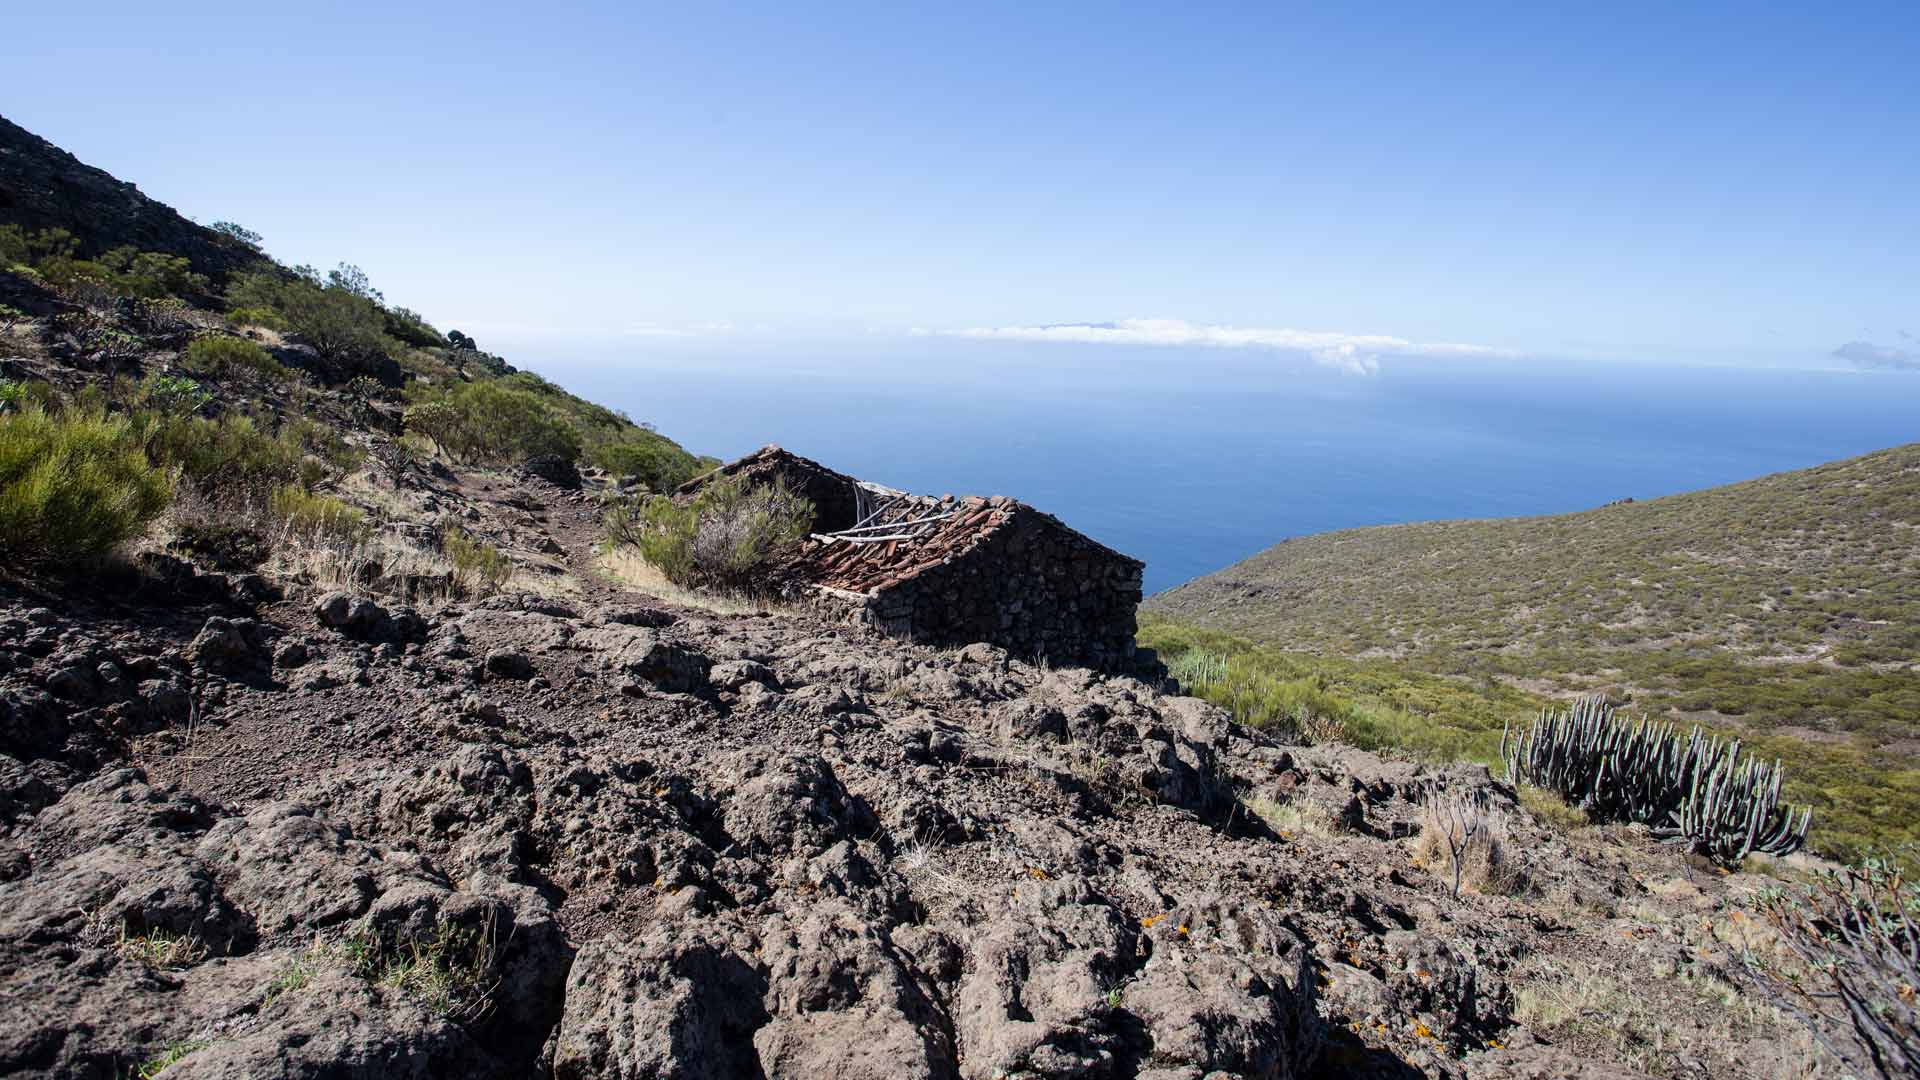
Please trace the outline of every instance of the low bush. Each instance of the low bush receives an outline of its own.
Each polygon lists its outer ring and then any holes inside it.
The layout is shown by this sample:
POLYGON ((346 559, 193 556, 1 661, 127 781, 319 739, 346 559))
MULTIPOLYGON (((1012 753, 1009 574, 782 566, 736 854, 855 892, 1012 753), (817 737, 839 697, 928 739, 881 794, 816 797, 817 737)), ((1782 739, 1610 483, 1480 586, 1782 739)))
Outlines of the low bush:
POLYGON ((195 327, 189 316, 190 306, 183 301, 173 297, 136 299, 121 309, 124 319, 141 334, 163 339, 176 338, 190 334, 195 327))
POLYGON ((499 591, 513 576, 513 567, 510 561, 496 548, 472 536, 452 521, 442 526, 441 541, 442 552, 452 565, 456 589, 465 594, 486 595, 499 591))
POLYGON ((1920 930, 1920 886, 1906 879, 1891 861, 1875 858, 1851 868, 1817 874, 1810 886, 1773 888, 1760 896, 1757 906, 1779 934, 1787 954, 1786 963, 1768 963, 1748 951, 1743 973, 1780 1007, 1804 1023, 1819 1042, 1854 1071, 1890 1078, 1920 1076, 1920 930))
POLYGON ((140 404, 169 418, 187 417, 198 413, 213 401, 213 396, 195 381, 184 377, 153 373, 142 380, 137 389, 137 397, 140 404))
POLYGON ((261 327, 274 330, 286 330, 290 328, 286 319, 276 310, 268 306, 245 306, 232 308, 225 317, 228 325, 236 328, 250 326, 261 327))
POLYGON ((636 476, 651 492, 668 493, 695 475, 699 467, 697 459, 667 438, 638 427, 621 429, 615 434, 604 436, 588 443, 583 456, 587 462, 616 476, 636 476))
POLYGON ((204 276, 194 273, 187 258, 162 252, 139 251, 131 247, 119 247, 102 254, 95 262, 107 272, 109 284, 123 295, 151 299, 182 296, 207 290, 208 282, 204 276))
POLYGON ((559 456, 571 461, 580 456, 580 439, 573 425, 535 392, 501 385, 496 379, 437 386, 410 387, 412 403, 405 412, 406 429, 424 436, 451 459, 466 464, 505 465, 537 456, 559 456))
POLYGON ((178 469, 185 478, 202 487, 216 487, 235 492, 267 492, 283 484, 318 480, 305 466, 306 452, 298 439, 275 435, 262 429, 250 416, 226 416, 216 419, 193 416, 184 418, 144 412, 135 414, 134 421, 142 430, 149 455, 158 463, 178 469))
POLYGON ((754 484, 742 477, 719 477, 704 485, 693 499, 681 502, 659 495, 621 502, 609 510, 605 523, 615 543, 629 544, 672 582, 683 587, 746 591, 765 588, 764 573, 780 553, 807 537, 813 518, 812 502, 790 491, 782 482, 754 484))
POLYGON ((420 348, 444 346, 448 344, 423 316, 406 308, 396 307, 386 310, 384 328, 387 335, 407 345, 420 348))
POLYGON ((218 221, 207 227, 212 231, 255 251, 261 250, 263 238, 259 233, 231 221, 218 221))
POLYGON ((283 381, 293 377, 293 371, 278 362, 264 349, 251 341, 222 334, 208 334, 195 339, 183 353, 181 364, 187 371, 210 378, 226 379, 241 375, 254 375, 275 381, 283 381))
POLYGON ((363 366, 385 355, 385 313, 375 300, 348 288, 344 283, 323 283, 313 269, 302 267, 289 276, 264 271, 236 276, 227 293, 234 312, 270 309, 286 327, 308 342, 325 360, 350 370, 363 366))
POLYGON ((108 370, 118 370, 133 366, 148 350, 145 342, 91 311, 67 311, 55 317, 54 324, 57 330, 70 338, 93 364, 108 370))
POLYGON ((115 297, 156 299, 204 292, 209 284, 204 276, 194 273, 187 258, 162 252, 141 251, 123 245, 89 260, 75 257, 76 245, 70 237, 55 236, 57 229, 28 239, 26 248, 33 257, 33 267, 45 281, 64 292, 95 303, 115 297))
POLYGON ((269 513, 295 535, 313 542, 330 543, 352 543, 364 538, 368 531, 365 515, 359 510, 334 497, 309 491, 297 485, 283 485, 273 490, 268 502, 269 513))
POLYGON ((1166 659, 1169 673, 1186 692, 1227 708, 1239 722, 1305 743, 1325 742, 1359 724, 1359 715, 1353 704, 1334 693, 1317 673, 1294 674, 1278 672, 1242 657, 1197 647, 1176 653, 1166 659))
POLYGON ((30 265, 32 255, 28 241, 28 236, 22 227, 16 224, 0 224, 0 269, 17 265, 30 265))
POLYGON ((138 433, 125 418, 94 412, 49 413, 35 404, 0 415, 0 562, 17 567, 73 565, 98 557, 139 535, 167 505, 172 489, 167 474, 147 459, 138 433))

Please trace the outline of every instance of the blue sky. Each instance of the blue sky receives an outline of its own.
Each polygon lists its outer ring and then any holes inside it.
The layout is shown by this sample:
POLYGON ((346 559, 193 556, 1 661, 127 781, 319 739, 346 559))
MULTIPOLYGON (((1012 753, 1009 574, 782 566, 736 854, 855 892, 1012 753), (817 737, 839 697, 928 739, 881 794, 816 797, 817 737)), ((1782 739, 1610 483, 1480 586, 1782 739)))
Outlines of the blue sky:
POLYGON ((246 6, 114 4, 8 13, 5 115, 203 221, 234 219, 257 229, 283 261, 361 264, 390 298, 494 342, 637 351, 845 340, 869 348, 911 347, 912 332, 979 332, 1044 343, 1053 324, 1114 324, 1065 332, 1072 341, 1215 343, 1232 326, 1245 342, 1353 369, 1441 344, 1521 358, 1592 357, 1655 362, 1920 366, 1920 41, 1920 4, 1830 5, 1789 14, 1745 6, 1595 4, 1586 16, 1509 6, 1414 7, 917 5, 305 5, 294 15, 246 6))

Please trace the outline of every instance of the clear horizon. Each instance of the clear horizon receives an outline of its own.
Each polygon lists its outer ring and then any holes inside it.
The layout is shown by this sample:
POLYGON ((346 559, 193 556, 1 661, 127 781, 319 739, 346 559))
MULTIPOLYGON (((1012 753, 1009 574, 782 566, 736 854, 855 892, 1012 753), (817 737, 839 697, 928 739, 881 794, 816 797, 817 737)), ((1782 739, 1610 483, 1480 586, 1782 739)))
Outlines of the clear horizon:
POLYGON ((1026 350, 1108 349, 1118 365, 1200 353, 1366 374, 1397 363, 1586 362, 1919 370, 1920 208, 1920 82, 1911 78, 1920 11, 1890 4, 1806 17, 1707 7, 1574 17, 1458 9, 1445 21, 1272 9, 1169 20, 1130 6, 1091 18, 1005 7, 945 13, 568 9, 530 21, 471 5, 288 15, 204 4, 167 13, 115 3, 83 14, 14 13, 9 118, 205 223, 229 218, 259 231, 282 262, 361 265, 390 298, 538 370, 547 351, 603 354, 612 362, 819 352, 921 354, 950 337, 1026 350))

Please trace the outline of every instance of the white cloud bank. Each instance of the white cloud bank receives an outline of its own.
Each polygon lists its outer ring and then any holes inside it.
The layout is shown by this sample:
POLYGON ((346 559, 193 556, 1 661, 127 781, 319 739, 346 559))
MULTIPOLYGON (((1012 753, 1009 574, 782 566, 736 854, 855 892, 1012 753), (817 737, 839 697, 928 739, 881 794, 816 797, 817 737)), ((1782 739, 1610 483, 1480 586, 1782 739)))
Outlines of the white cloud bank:
POLYGON ((1422 344, 1391 336, 1198 324, 1176 319, 1128 319, 1113 322, 979 328, 915 333, 982 339, 1143 346, 1202 346, 1236 348, 1266 348, 1305 354, 1318 363, 1356 374, 1376 374, 1381 357, 1402 355, 1496 357, 1514 355, 1505 349, 1453 343, 1422 344))
MULTIPOLYGON (((1920 349, 1885 346, 1862 341, 1852 341, 1834 350, 1833 356, 1847 360, 1858 367, 1888 370, 1907 370, 1920 371, 1920 349)), ((1901 331, 1901 337, 1911 339, 1911 335, 1901 331)))

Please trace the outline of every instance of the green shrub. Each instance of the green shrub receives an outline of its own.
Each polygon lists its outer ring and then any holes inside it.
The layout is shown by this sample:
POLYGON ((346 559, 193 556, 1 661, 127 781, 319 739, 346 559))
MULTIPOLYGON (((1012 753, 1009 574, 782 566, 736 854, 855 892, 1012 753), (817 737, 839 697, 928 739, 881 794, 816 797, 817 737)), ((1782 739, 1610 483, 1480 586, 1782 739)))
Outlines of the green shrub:
POLYGON ((189 305, 180 298, 170 297, 136 299, 130 303, 124 313, 129 323, 142 333, 169 338, 190 333, 194 328, 188 317, 189 305))
POLYGON ((277 437, 261 429, 250 416, 226 416, 216 419, 197 417, 170 417, 144 412, 134 417, 145 433, 148 452, 156 462, 179 469, 184 477, 202 487, 217 487, 234 492, 266 492, 279 485, 306 480, 302 467, 306 452, 297 438, 277 437))
POLYGON ((1889 858, 1870 858, 1851 868, 1817 871, 1808 887, 1771 888, 1759 895, 1756 906, 1776 931, 1790 961, 1766 962, 1747 951, 1742 974, 1778 1007, 1804 1024, 1817 1041, 1856 1075, 1876 1074, 1888 1080, 1920 1074, 1920 914, 1920 888, 1889 858))
POLYGON ((237 242, 250 249, 257 251, 261 249, 263 238, 259 233, 233 222, 227 221, 218 221, 207 227, 212 231, 237 242))
POLYGON ((625 428, 615 435, 603 437, 588 443, 583 456, 587 462, 617 476, 637 476, 653 492, 668 492, 696 475, 697 461, 691 454, 664 437, 638 428, 625 428))
POLYGON ((472 536, 450 520, 442 528, 441 538, 442 552, 452 564, 456 588, 463 593, 485 595, 497 592, 513 575, 513 565, 499 550, 472 536))
POLYGON ((290 328, 286 319, 274 308, 266 306, 247 306, 232 308, 226 316, 226 321, 229 326, 236 327, 256 326, 276 330, 286 330, 290 328))
POLYGON ((87 310, 65 312, 55 317, 55 327, 72 336, 82 350, 100 365, 110 369, 129 367, 146 353, 147 347, 141 339, 122 330, 117 326, 87 310))
POLYGON ((1184 689, 1232 712, 1237 721, 1307 742, 1341 741, 1364 749, 1397 752, 1435 761, 1470 760, 1492 765, 1498 762, 1501 727, 1506 719, 1524 719, 1537 707, 1532 698, 1496 682, 1478 686, 1459 680, 1412 671, 1386 661, 1351 661, 1287 652, 1142 611, 1138 636, 1139 644, 1156 650, 1169 667, 1208 675, 1205 679, 1181 680, 1184 689))
POLYGON ((94 262, 106 272, 108 283, 124 296, 158 298, 205 291, 208 285, 206 277, 192 272, 189 260, 184 257, 160 252, 138 251, 131 247, 122 246, 104 253, 94 262))
POLYGON ((186 417, 197 413, 213 400, 213 396, 195 381, 184 377, 154 373, 149 375, 139 384, 138 395, 140 403, 168 418, 186 417))
POLYGON ((500 385, 495 379, 441 386, 411 388, 412 405, 405 411, 406 428, 427 438, 452 459, 467 464, 511 464, 534 456, 557 455, 571 460, 579 458, 580 440, 574 426, 536 393, 500 385))
POLYGON ((385 312, 385 333, 406 345, 417 347, 443 347, 447 343, 424 317, 406 308, 395 307, 385 312))
POLYGON ((31 258, 26 234, 23 228, 16 224, 0 224, 0 268, 28 264, 31 258))
POLYGON ((322 284, 311 268, 298 268, 292 277, 264 271, 236 276, 227 294, 234 310, 271 309, 292 330, 330 362, 352 368, 384 354, 385 313, 371 297, 352 291, 342 283, 322 284))
POLYGON ((766 585, 763 575, 780 553, 807 537, 813 518, 812 502, 789 491, 783 482, 756 485, 741 477, 719 477, 702 487, 693 499, 681 502, 662 496, 649 496, 616 504, 607 515, 606 525, 614 542, 634 545, 644 559, 677 585, 745 591, 766 585))
POLYGON ((73 565, 103 554, 138 535, 167 505, 171 492, 167 474, 149 462, 136 431, 124 417, 70 410, 56 415, 32 405, 0 415, 0 561, 11 566, 73 565))
POLYGON ((208 334, 197 338, 189 345, 182 357, 182 366, 188 371, 208 377, 224 379, 243 374, 252 374, 276 381, 283 381, 294 377, 293 371, 278 362, 264 349, 251 341, 222 334, 208 334))
POLYGON ((28 240, 28 250, 40 252, 33 265, 44 280, 66 292, 93 303, 113 297, 158 299, 204 292, 208 285, 206 277, 193 272, 187 258, 160 252, 139 251, 127 246, 112 249, 93 259, 75 258, 73 240, 44 233, 28 240))
POLYGON ((274 489, 269 499, 268 512, 295 534, 319 542, 352 542, 366 537, 368 529, 364 513, 334 497, 308 491, 297 485, 283 485, 274 489))
POLYGON ((24 406, 27 399, 27 391, 25 385, 13 380, 0 378, 0 412, 14 411, 24 406))
POLYGON ((44 277, 35 268, 35 264, 46 259, 70 259, 78 246, 72 234, 63 229, 42 230, 31 235, 17 224, 0 225, 0 266, 26 272, 37 278, 44 277))

